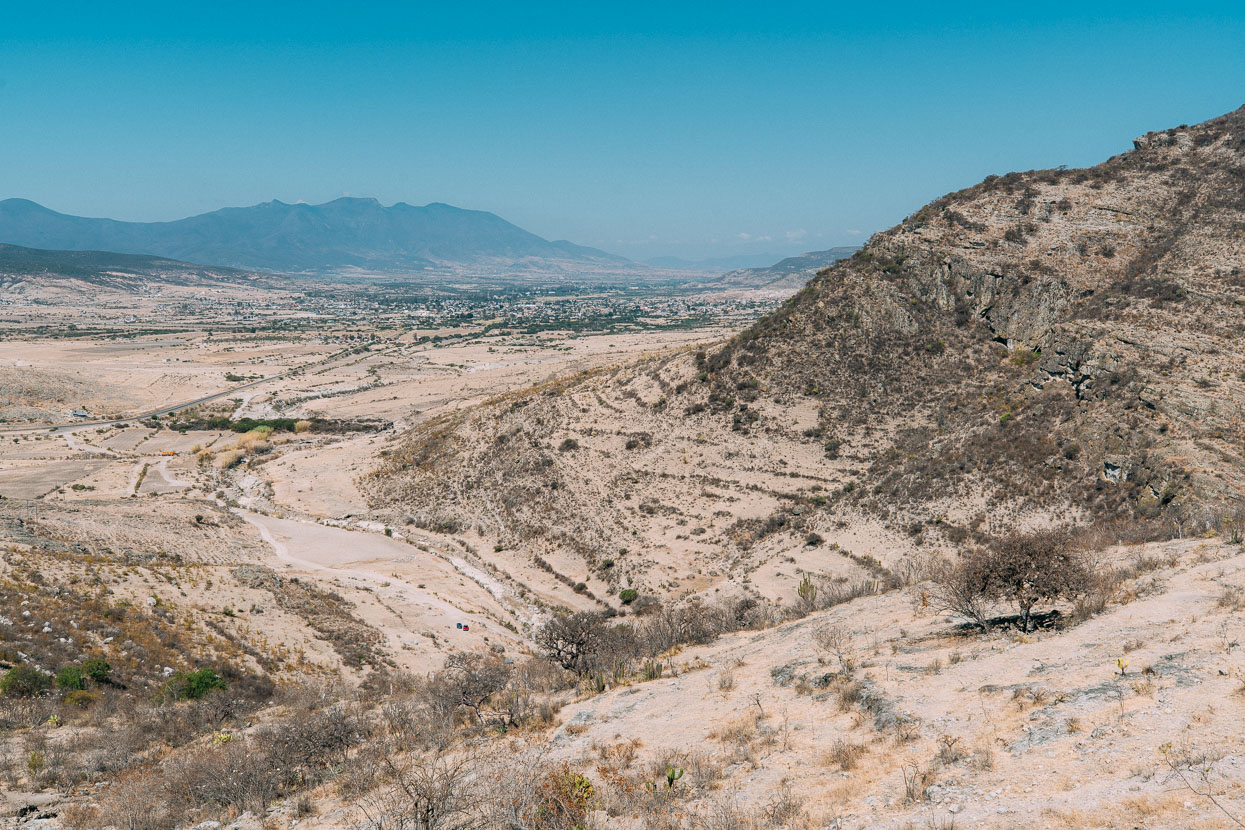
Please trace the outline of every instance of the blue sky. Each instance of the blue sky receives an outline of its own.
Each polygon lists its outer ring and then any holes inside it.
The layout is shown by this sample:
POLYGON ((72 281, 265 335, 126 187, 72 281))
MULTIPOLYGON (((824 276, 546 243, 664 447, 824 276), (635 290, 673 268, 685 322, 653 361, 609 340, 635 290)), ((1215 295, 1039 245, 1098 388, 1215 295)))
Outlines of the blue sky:
POLYGON ((602 4, 130 3, 50 4, 8 3, 0 35, 0 197, 25 196, 62 212, 136 220, 160 220, 272 199, 320 202, 345 194, 421 204, 435 200, 494 212, 548 238, 567 238, 638 258, 669 254, 695 258, 764 251, 783 254, 858 242, 944 192, 1008 170, 1097 163, 1146 130, 1203 120, 1245 104, 1245 6, 1234 4, 1085 3, 861 5, 805 4, 602 4))

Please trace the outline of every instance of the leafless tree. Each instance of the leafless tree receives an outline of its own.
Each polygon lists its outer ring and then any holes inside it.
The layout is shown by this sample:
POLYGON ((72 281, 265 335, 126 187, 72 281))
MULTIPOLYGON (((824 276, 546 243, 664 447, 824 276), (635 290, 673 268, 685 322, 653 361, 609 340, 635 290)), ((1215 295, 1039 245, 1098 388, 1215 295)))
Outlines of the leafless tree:
POLYGON ((853 655, 854 647, 853 638, 848 630, 838 625, 826 624, 814 630, 813 640, 819 650, 834 656, 837 661, 840 673, 845 677, 849 677, 854 673, 855 667, 853 655))
POLYGON ((992 603, 998 601, 1012 602, 1019 612, 1021 629, 1026 632, 1032 630, 1032 613, 1035 606, 1081 595, 1095 583, 1093 570, 1085 556, 1072 545, 1072 534, 1065 527, 1028 533, 1011 533, 988 546, 966 552, 958 563, 943 567, 935 579, 936 585, 929 597, 932 607, 964 616, 984 629, 988 628, 992 603))
POLYGON ((478 723, 484 723, 482 707, 495 695, 504 689, 511 674, 511 666, 498 658, 471 653, 459 652, 448 657, 442 669, 434 675, 431 682, 453 701, 456 707, 464 707, 472 711, 478 723))
POLYGON ((478 764, 471 755, 460 753, 451 758, 437 751, 427 755, 408 759, 400 763, 390 760, 386 762, 385 786, 361 802, 360 806, 373 830, 472 830, 487 827, 482 802, 478 764))
POLYGON ((976 566, 985 570, 993 593, 1015 604, 1020 613, 1022 630, 1028 632, 1032 626, 1032 609, 1037 605, 1076 595, 1084 591, 1090 583, 1090 570, 1082 556, 1074 549, 1070 532, 1065 527, 1024 534, 1012 533, 993 544, 984 556, 984 562, 976 566))
POLYGON ((602 614, 591 612, 578 612, 573 614, 552 618, 536 632, 536 644, 558 665, 581 676, 591 669, 591 658, 606 633, 607 625, 602 614))

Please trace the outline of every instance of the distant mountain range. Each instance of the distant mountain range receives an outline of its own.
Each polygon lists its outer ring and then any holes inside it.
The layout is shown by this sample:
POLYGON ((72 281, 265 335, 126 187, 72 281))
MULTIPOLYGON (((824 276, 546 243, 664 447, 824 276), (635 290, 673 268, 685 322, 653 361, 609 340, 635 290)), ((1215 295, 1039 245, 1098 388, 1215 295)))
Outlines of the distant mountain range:
POLYGON ((292 273, 354 270, 387 273, 431 270, 462 266, 548 268, 635 266, 627 259, 565 241, 548 241, 492 214, 435 203, 419 207, 400 202, 387 208, 374 199, 344 197, 321 205, 293 204, 273 201, 249 207, 224 209, 170 222, 127 222, 62 214, 25 199, 0 200, 0 242, 43 249, 107 251, 152 255, 190 262, 292 273))
POLYGON ((816 251, 785 258, 772 265, 740 269, 731 271, 712 281, 710 285, 734 288, 760 288, 776 290, 788 290, 793 293, 800 288, 820 270, 854 254, 860 248, 856 246, 843 246, 821 251, 816 251))

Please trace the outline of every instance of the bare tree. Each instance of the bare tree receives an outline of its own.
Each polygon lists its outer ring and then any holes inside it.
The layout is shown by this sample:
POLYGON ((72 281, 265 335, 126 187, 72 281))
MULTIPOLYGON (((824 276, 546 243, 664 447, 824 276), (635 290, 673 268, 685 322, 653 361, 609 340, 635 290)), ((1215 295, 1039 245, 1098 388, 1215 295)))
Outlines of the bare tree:
POLYGON ((840 673, 846 677, 851 677, 855 669, 853 654, 854 649, 853 638, 848 630, 838 625, 827 624, 816 629, 813 635, 814 642, 819 650, 834 656, 837 661, 840 673))
POLYGON ((1036 605, 1079 594, 1090 585, 1090 571, 1083 557, 1073 548, 1071 534, 1065 527, 1025 534, 1013 533, 996 542, 987 554, 985 563, 993 593, 1015 604, 1020 613, 1022 630, 1028 632, 1032 626, 1032 610, 1036 605))
POLYGON ((484 722, 482 707, 496 694, 505 688, 511 673, 511 666, 498 658, 470 653, 456 653, 448 657, 441 671, 437 672, 432 682, 442 687, 451 697, 457 706, 468 708, 473 712, 478 722, 484 722))
POLYGON ((1073 547, 1071 532, 1066 527, 1027 533, 1011 533, 987 547, 966 552, 956 565, 944 567, 935 579, 936 586, 929 599, 935 608, 965 616, 984 629, 988 628, 991 603, 1000 600, 1014 603, 1019 613, 1021 630, 1028 632, 1032 629, 1032 613, 1035 606, 1083 594, 1094 582, 1093 569, 1083 555, 1073 547))
POLYGON ((934 610, 958 615, 966 618, 984 631, 989 629, 991 604, 991 584, 982 557, 969 554, 956 564, 944 563, 936 569, 933 588, 927 597, 929 604, 934 610))
POLYGON ((437 752, 396 763, 391 759, 386 761, 385 786, 359 804, 372 830, 474 830, 487 826, 481 803, 480 777, 475 760, 469 755, 458 754, 453 760, 437 752))
POLYGON ((578 612, 573 614, 553 618, 537 631, 535 642, 552 660, 565 669, 582 676, 590 670, 592 656, 606 633, 607 626, 602 614, 591 612, 578 612))

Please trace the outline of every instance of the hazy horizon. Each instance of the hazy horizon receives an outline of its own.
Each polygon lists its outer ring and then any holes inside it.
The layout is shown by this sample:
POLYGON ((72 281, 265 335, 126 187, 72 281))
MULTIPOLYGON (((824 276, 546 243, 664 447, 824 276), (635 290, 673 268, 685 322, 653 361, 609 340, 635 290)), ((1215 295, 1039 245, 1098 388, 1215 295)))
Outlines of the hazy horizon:
POLYGON ((1203 120, 1241 106, 1245 66, 1238 56, 1245 25, 1231 6, 1176 13, 1142 4, 1091 14, 1069 4, 1028 12, 966 7, 952 14, 932 9, 861 10, 716 8, 711 18, 691 9, 635 6, 630 13, 553 7, 458 12, 423 7, 383 13, 315 4, 188 11, 138 4, 118 13, 84 4, 69 9, 13 11, 0 43, 0 107, 20 126, 1 133, 3 197, 27 198, 62 213, 136 221, 161 221, 273 200, 320 203, 348 194, 419 205, 435 201, 490 212, 548 239, 565 239, 639 260, 670 256, 694 260, 764 253, 783 255, 859 243, 929 200, 994 173, 1045 166, 1082 166, 1128 148, 1130 138, 1148 130, 1203 120))

